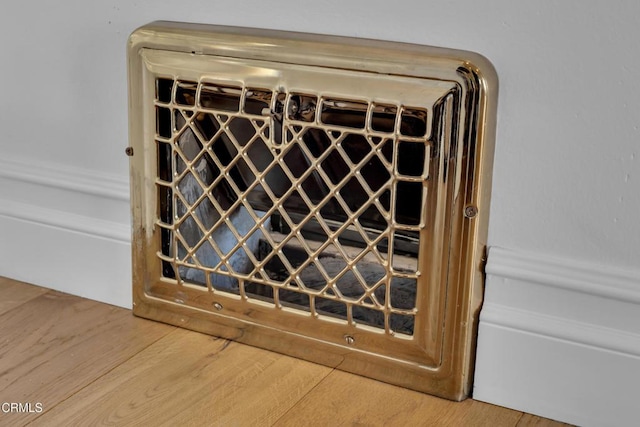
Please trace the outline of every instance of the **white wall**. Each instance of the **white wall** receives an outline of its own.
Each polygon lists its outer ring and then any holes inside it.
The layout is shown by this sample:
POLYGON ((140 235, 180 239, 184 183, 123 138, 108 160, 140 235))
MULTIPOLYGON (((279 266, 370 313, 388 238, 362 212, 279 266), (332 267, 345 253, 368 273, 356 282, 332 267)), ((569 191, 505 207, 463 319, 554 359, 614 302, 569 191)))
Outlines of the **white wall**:
MULTIPOLYGON (((501 80, 489 245, 498 248, 490 254, 486 309, 481 326, 475 397, 584 424, 597 419, 607 420, 616 405, 595 409, 590 396, 579 401, 554 397, 555 405, 572 409, 554 413, 554 402, 531 405, 549 390, 558 390, 568 369, 557 369, 531 396, 501 377, 498 366, 491 362, 502 349, 518 360, 513 344, 539 352, 543 364, 562 349, 537 345, 518 321, 530 315, 548 317, 554 322, 598 329, 592 336, 625 330, 635 341, 640 331, 623 327, 638 320, 640 283, 640 92, 638 48, 640 5, 637 1, 491 2, 414 0, 392 2, 328 0, 310 2, 264 1, 111 1, 91 2, 65 0, 12 3, 0 15, 0 42, 2 95, 0 120, 0 274, 129 307, 130 303, 127 188, 127 121, 125 45, 129 32, 152 20, 163 19, 314 32, 438 45, 481 52, 493 62, 501 80), (81 243, 82 250, 73 249, 71 242, 81 243), (509 400, 502 395, 527 397, 509 400)), ((507 360, 510 372, 525 384, 545 370, 529 369, 531 362, 507 360)), ((593 396, 626 388, 629 377, 617 379, 613 371, 613 384, 593 396)), ((640 347, 631 348, 624 359, 640 371, 640 347)), ((587 379, 592 366, 579 360, 570 365, 587 379)), ((612 351, 603 340, 584 344, 608 352, 612 351)), ((563 345, 574 346, 576 336, 569 334, 563 345)), ((558 339, 537 330, 538 337, 558 339)))

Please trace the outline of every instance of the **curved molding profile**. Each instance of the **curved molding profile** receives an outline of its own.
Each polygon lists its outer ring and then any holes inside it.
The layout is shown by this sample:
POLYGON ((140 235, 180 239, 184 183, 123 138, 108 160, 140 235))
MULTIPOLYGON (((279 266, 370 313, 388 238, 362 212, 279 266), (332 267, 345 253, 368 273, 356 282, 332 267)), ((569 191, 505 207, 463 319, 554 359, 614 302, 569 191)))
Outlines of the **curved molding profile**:
POLYGON ((552 258, 494 247, 489 250, 485 298, 480 317, 473 398, 479 400, 578 425, 591 426, 609 425, 616 426, 637 424, 636 398, 640 375, 640 273, 607 266, 595 266, 573 261, 552 258))
POLYGON ((96 218, 92 218, 84 216, 19 202, 4 200, 0 206, 0 216, 3 216, 15 219, 58 228, 74 232, 86 234, 109 239, 128 244, 131 240, 131 232, 128 224, 123 224, 96 218))
POLYGON ((488 303, 483 306, 481 318, 481 323, 524 333, 528 333, 548 338, 587 346, 637 357, 640 357, 640 334, 596 325, 578 321, 551 316, 519 309, 514 309, 501 305, 488 303))
POLYGON ((0 179, 36 185, 36 189, 30 202, 5 199, 0 204, 0 215, 21 220, 115 240, 126 243, 130 243, 131 235, 129 223, 122 223, 52 208, 38 203, 40 194, 44 195, 48 187, 69 192, 74 207, 90 204, 92 200, 86 199, 86 195, 105 200, 107 205, 111 204, 110 200, 120 203, 129 201, 129 189, 127 180, 113 175, 60 164, 46 164, 18 158, 10 159, 0 159, 0 179))
POLYGON ((0 177, 23 182, 72 191, 129 202, 129 188, 127 180, 104 172, 89 171, 85 169, 59 164, 54 165, 41 162, 28 161, 19 158, 9 159, 0 159, 0 177))
POLYGON ((538 255, 504 249, 499 247, 491 247, 485 274, 520 280, 546 286, 554 287, 605 298, 640 304, 640 272, 633 272, 606 266, 598 266, 567 260, 555 259, 538 255))

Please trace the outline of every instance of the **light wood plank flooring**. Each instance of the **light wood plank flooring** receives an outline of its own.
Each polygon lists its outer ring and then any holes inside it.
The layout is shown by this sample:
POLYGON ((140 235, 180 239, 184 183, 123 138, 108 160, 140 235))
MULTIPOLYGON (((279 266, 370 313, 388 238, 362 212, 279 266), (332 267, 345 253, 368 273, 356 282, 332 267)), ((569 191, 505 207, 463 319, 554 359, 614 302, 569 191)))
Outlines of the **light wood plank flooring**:
POLYGON ((469 399, 460 403, 451 402, 282 355, 135 317, 127 310, 0 277, 0 425, 18 426, 131 425, 154 426, 355 426, 559 426, 564 424, 469 399))

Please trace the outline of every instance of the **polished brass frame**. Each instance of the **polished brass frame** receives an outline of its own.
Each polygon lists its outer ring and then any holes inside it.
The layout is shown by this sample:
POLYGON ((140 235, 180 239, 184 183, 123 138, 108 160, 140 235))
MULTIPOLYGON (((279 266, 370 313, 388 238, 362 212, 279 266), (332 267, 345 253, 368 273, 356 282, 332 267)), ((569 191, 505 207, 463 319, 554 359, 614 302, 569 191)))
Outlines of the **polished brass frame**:
POLYGON ((130 169, 133 228, 132 244, 134 314, 143 317, 243 342, 454 400, 464 399, 470 392, 478 315, 482 301, 498 84, 494 68, 484 57, 470 52, 390 42, 241 28, 164 22, 154 22, 133 32, 128 43, 130 169), (320 319, 317 313, 292 310, 281 304, 271 305, 236 295, 161 277, 163 255, 159 253, 161 227, 158 222, 155 90, 157 77, 198 81, 231 82, 235 85, 312 90, 339 98, 361 99, 363 103, 424 107, 432 121, 434 105, 445 103, 441 136, 429 135, 429 170, 422 178, 427 196, 422 201, 426 220, 421 234, 415 331, 411 337, 391 332, 388 326, 377 332, 352 320, 342 322, 320 319))

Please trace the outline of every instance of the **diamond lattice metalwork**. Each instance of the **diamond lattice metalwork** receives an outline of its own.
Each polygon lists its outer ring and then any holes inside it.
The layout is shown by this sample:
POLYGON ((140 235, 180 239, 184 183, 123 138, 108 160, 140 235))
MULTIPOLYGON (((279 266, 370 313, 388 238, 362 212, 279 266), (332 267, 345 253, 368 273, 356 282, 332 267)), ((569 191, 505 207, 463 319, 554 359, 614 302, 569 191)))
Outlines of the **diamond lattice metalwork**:
POLYGON ((309 312, 318 317, 325 316, 343 319, 352 324, 359 322, 393 333, 412 334, 416 308, 419 233, 425 228, 424 209, 429 176, 431 142, 427 135, 427 111, 423 108, 330 98, 321 93, 274 92, 270 90, 160 78, 156 80, 156 130, 159 198, 164 211, 156 224, 165 230, 158 256, 163 262, 164 276, 182 283, 201 285, 214 292, 229 292, 309 312))

